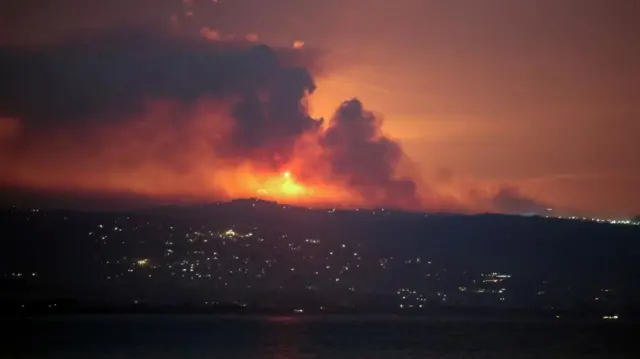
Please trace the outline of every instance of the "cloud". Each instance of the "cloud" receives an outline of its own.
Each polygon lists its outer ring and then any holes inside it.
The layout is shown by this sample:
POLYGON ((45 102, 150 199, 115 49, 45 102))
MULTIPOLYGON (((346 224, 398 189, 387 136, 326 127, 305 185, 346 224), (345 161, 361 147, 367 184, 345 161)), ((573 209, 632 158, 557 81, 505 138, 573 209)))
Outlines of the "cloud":
MULTIPOLYGON (((409 209, 454 210, 497 208, 508 212, 535 205, 514 189, 506 189, 494 195, 488 192, 472 200, 440 193, 437 188, 428 186, 411 173, 408 159, 400 143, 382 132, 382 118, 365 109, 358 99, 346 100, 327 123, 310 115, 307 109, 316 89, 315 78, 330 73, 334 68, 327 65, 322 53, 308 47, 276 48, 247 41, 230 42, 213 29, 206 28, 193 36, 157 31, 124 29, 87 34, 58 43, 25 47, 5 45, 0 51, 0 185, 68 193, 115 193, 174 200, 229 199, 267 193, 274 199, 309 204, 329 204, 333 206, 382 206, 409 209), (293 175, 282 178, 283 171, 290 171, 293 175)), ((244 40, 258 40, 252 36, 244 40)))
POLYGON ((340 177, 353 188, 374 202, 385 203, 389 205, 413 208, 419 208, 421 203, 416 182, 410 178, 397 177, 396 171, 405 155, 399 143, 381 133, 381 120, 368 111, 364 110, 362 103, 356 98, 343 103, 330 122, 321 139, 321 144, 324 154, 329 160, 333 174, 340 177))
POLYGON ((18 117, 28 121, 42 122, 84 120, 95 114, 136 112, 145 100, 151 98, 172 98, 188 101, 207 95, 222 97, 254 92, 271 85, 282 69, 288 66, 303 67, 309 71, 319 70, 321 65, 316 56, 262 46, 248 48, 227 43, 213 44, 195 39, 183 39, 136 31, 120 31, 69 42, 60 46, 49 46, 36 49, 23 50, 6 47, 0 49, 0 110, 6 116, 18 117))
MULTIPOLYGON (((143 194, 168 193, 197 196, 199 187, 206 194, 249 195, 259 177, 278 176, 285 167, 297 166, 297 180, 313 183, 315 189, 346 187, 360 198, 368 197, 371 204, 416 205, 416 187, 412 180, 395 178, 395 169, 404 154, 397 143, 380 134, 380 123, 355 100, 345 102, 324 131, 322 119, 311 118, 306 104, 316 88, 314 74, 325 70, 317 53, 303 49, 281 49, 260 45, 179 37, 141 31, 118 31, 71 41, 62 45, 23 49, 4 48, 0 53, 0 116, 18 119, 23 130, 17 144, 2 153, 12 159, 1 169, 5 181, 43 186, 130 191, 143 194), (312 144, 318 153, 299 151, 302 143, 312 144), (306 174, 316 171, 312 178, 306 174)), ((219 35, 208 28, 209 38, 219 35)))
POLYGON ((519 214, 543 214, 549 206, 523 194, 518 188, 510 186, 505 186, 498 189, 491 199, 493 209, 499 212, 519 214))

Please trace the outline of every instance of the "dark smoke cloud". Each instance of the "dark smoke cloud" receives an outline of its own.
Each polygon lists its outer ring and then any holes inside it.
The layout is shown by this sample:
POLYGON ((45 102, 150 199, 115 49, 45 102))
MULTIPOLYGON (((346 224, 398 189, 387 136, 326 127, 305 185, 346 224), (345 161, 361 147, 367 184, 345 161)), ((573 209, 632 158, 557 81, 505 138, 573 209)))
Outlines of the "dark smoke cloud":
POLYGON ((158 36, 140 31, 130 30, 75 41, 63 45, 21 50, 7 47, 0 49, 0 110, 7 115, 20 117, 32 121, 62 121, 78 119, 86 120, 89 114, 111 111, 133 111, 144 99, 169 97, 189 101, 204 95, 223 96, 234 94, 253 93, 266 86, 276 78, 286 87, 286 81, 292 81, 291 87, 313 87, 309 75, 299 74, 287 77, 281 70, 297 61, 314 72, 318 65, 313 58, 300 51, 276 50, 264 46, 248 47, 194 40, 158 36))
MULTIPOLYGON (((286 68, 277 70, 271 84, 267 100, 262 100, 256 91, 246 93, 243 101, 234 108, 234 117, 236 121, 236 129, 232 138, 234 149, 238 147, 262 154, 266 153, 272 155, 271 159, 276 166, 278 161, 287 161, 290 150, 294 147, 296 139, 302 134, 309 131, 318 132, 323 121, 311 118, 303 105, 303 101, 307 95, 313 93, 315 85, 310 73, 305 68, 286 68)), ((265 47, 261 47, 259 51, 271 51, 265 47)))
POLYGON ((343 103, 330 122, 328 127, 321 140, 321 145, 330 161, 333 173, 345 179, 350 186, 376 202, 415 208, 420 207, 420 200, 415 182, 409 178, 396 178, 396 171, 405 155, 400 145, 380 132, 381 121, 368 111, 364 110, 362 103, 356 98, 343 103))
POLYGON ((468 198, 466 208, 453 208, 458 212, 485 212, 515 214, 541 214, 546 213, 548 208, 553 207, 549 204, 532 197, 524 193, 516 186, 512 184, 504 183, 499 184, 494 182, 479 183, 472 180, 466 180, 458 176, 452 169, 444 167, 437 170, 433 178, 435 183, 458 188, 460 198, 468 198))
POLYGON ((501 212, 519 214, 543 214, 549 206, 523 194, 516 187, 508 186, 500 188, 496 194, 492 197, 492 207, 501 212))
MULTIPOLYGON (((215 168, 250 162, 253 168, 275 170, 286 164, 305 135, 313 139, 310 147, 321 151, 303 160, 295 177, 350 190, 370 206, 380 205, 405 208, 462 208, 462 202, 429 191, 412 177, 399 175, 406 156, 400 144, 381 133, 381 118, 364 109, 362 103, 355 99, 343 102, 324 129, 322 119, 311 118, 305 105, 307 97, 315 91, 314 77, 328 71, 322 54, 306 48, 296 49, 275 48, 246 41, 230 43, 165 33, 134 30, 120 30, 77 37, 62 43, 23 47, 0 47, 0 174, 16 174, 19 180, 30 179, 37 185, 49 183, 47 176, 53 174, 58 184, 67 181, 67 176, 78 177, 75 185, 93 181, 96 185, 86 187, 92 190, 106 183, 111 189, 126 192, 129 179, 136 181, 131 193, 153 195, 151 180, 161 178, 156 191, 164 193, 178 189, 179 194, 197 195, 197 189, 207 183, 210 172, 200 177, 199 164, 215 168), (223 103, 233 122, 230 133, 212 134, 206 125, 202 133, 187 124, 203 99, 223 103), (168 106, 150 113, 148 103, 169 100, 168 106), (110 139, 94 135, 106 128, 110 139), (101 176, 82 176, 105 170, 104 182, 101 176), (149 121, 136 127, 137 116, 149 121), (93 129, 85 139, 83 131, 75 129, 93 129), (11 160, 11 164, 1 164, 2 160, 11 160), (176 172, 187 175, 171 177, 176 172)), ((541 211, 544 205, 526 197, 511 186, 497 192, 479 193, 473 200, 494 210, 516 213, 541 211)), ((206 120, 217 112, 199 114, 197 121, 206 120)))
MULTIPOLYGON (((211 151, 225 159, 244 161, 274 169, 293 156, 296 144, 304 133, 317 140, 322 152, 322 160, 330 170, 321 175, 351 189, 370 202, 407 208, 420 206, 416 185, 410 178, 395 178, 396 169, 405 155, 399 144, 380 133, 381 121, 364 109, 358 100, 347 101, 338 110, 326 131, 322 128, 323 119, 313 119, 307 111, 306 98, 315 91, 314 75, 324 70, 318 54, 304 49, 280 49, 249 43, 214 42, 141 31, 119 31, 97 36, 93 35, 59 45, 25 48, 4 48, 0 50, 0 116, 19 119, 26 132, 40 134, 61 128, 90 127, 95 124, 123 124, 136 115, 144 115, 150 100, 169 100, 180 104, 180 109, 185 109, 203 99, 226 102, 233 121, 231 132, 211 143, 211 151)), ((178 153, 182 144, 190 140, 179 133, 180 111, 173 117, 177 123, 169 139, 162 139, 176 149, 172 152, 160 147, 165 162, 179 164, 178 168, 188 165, 178 153)), ((301 166, 313 166, 317 158, 301 166)), ((109 145, 117 146, 117 139, 109 145)), ((77 141, 77 136, 67 142, 77 141)))
POLYGON ((201 39, 186 39, 130 30, 77 39, 64 45, 24 49, 6 48, 0 49, 0 112, 3 116, 19 118, 32 128, 54 127, 62 123, 124 118, 143 111, 147 102, 153 99, 170 99, 187 105, 205 97, 237 100, 234 113, 236 122, 230 146, 218 150, 234 156, 246 156, 265 149, 284 156, 290 151, 294 140, 303 132, 319 127, 319 122, 310 118, 300 106, 301 100, 316 88, 310 71, 317 72, 321 70, 319 57, 310 51, 272 48, 263 45, 251 46, 247 43, 214 43, 201 39))

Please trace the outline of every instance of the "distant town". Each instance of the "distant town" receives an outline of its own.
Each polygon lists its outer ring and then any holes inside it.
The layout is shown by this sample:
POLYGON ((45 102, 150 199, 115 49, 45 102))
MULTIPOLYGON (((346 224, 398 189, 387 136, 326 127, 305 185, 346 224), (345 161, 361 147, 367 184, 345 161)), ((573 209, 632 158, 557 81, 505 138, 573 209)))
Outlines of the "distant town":
POLYGON ((137 213, 95 213, 10 207, 1 214, 3 246, 12 250, 3 250, 2 300, 4 307, 26 312, 45 312, 89 310, 150 310, 154 308, 188 308, 199 311, 322 313, 463 313, 469 315, 494 311, 517 311, 558 318, 564 315, 597 317, 607 321, 637 315, 640 292, 637 266, 632 266, 640 254, 640 223, 624 220, 483 215, 471 216, 405 213, 381 209, 373 211, 310 210, 255 200, 245 200, 194 208, 169 208, 137 213))

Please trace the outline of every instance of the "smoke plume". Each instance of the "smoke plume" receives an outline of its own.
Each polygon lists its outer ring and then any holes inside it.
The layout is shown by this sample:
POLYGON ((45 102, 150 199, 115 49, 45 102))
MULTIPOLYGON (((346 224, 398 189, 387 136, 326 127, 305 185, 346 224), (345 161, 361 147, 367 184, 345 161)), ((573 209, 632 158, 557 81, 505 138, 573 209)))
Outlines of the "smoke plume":
POLYGON ((381 133, 381 122, 370 112, 364 110, 361 102, 355 98, 343 103, 338 110, 321 138, 321 143, 325 156, 331 165, 332 174, 344 178, 350 187, 356 189, 359 193, 367 196, 375 202, 384 203, 389 205, 416 208, 420 207, 420 199, 418 195, 416 183, 410 178, 402 178, 396 177, 396 171, 405 154, 399 144, 381 133))
POLYGON ((0 168, 6 185, 72 190, 118 191, 155 195, 220 197, 249 196, 261 192, 265 195, 315 198, 319 201, 340 201, 414 208, 419 206, 417 186, 410 178, 396 178, 396 169, 404 155, 399 144, 381 134, 379 121, 356 100, 347 101, 338 109, 325 130, 322 119, 314 119, 309 114, 307 104, 315 89, 314 75, 324 72, 320 54, 306 49, 280 49, 250 43, 209 41, 134 31, 120 32, 78 39, 59 45, 25 49, 5 48, 0 51, 0 114, 3 118, 2 155, 4 164, 0 168), (293 177, 281 178, 281 173, 295 169, 293 177), (282 185, 270 182, 291 181, 282 185))
POLYGON ((301 44, 287 48, 277 48, 256 44, 257 35, 233 42, 221 41, 219 33, 209 29, 197 38, 159 32, 122 30, 78 37, 63 42, 36 46, 0 48, 0 185, 4 187, 72 193, 120 194, 177 200, 207 201, 256 196, 299 204, 362 207, 382 206, 409 209, 467 210, 480 202, 476 210, 491 210, 514 206, 513 193, 517 194, 516 206, 521 207, 526 198, 512 191, 494 191, 471 203, 460 197, 438 193, 412 175, 411 166, 400 144, 382 132, 382 119, 364 108, 357 98, 341 103, 330 120, 312 118, 308 110, 316 87, 314 78, 331 72, 321 53, 301 44))

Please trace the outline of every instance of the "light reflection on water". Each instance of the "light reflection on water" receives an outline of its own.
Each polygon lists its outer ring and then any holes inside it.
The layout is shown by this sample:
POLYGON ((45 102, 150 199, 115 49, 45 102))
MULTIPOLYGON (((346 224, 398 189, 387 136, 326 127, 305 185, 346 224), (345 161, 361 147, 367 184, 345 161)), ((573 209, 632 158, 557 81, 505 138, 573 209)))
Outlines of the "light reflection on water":
POLYGON ((463 321, 439 322, 420 319, 365 317, 314 318, 297 316, 283 317, 142 316, 78 316, 80 317, 36 319, 13 323, 12 340, 1 348, 0 358, 67 359, 178 359, 201 358, 224 359, 335 359, 488 358, 640 358, 639 352, 633 344, 633 333, 637 333, 637 327, 627 325, 485 322, 463 321))

